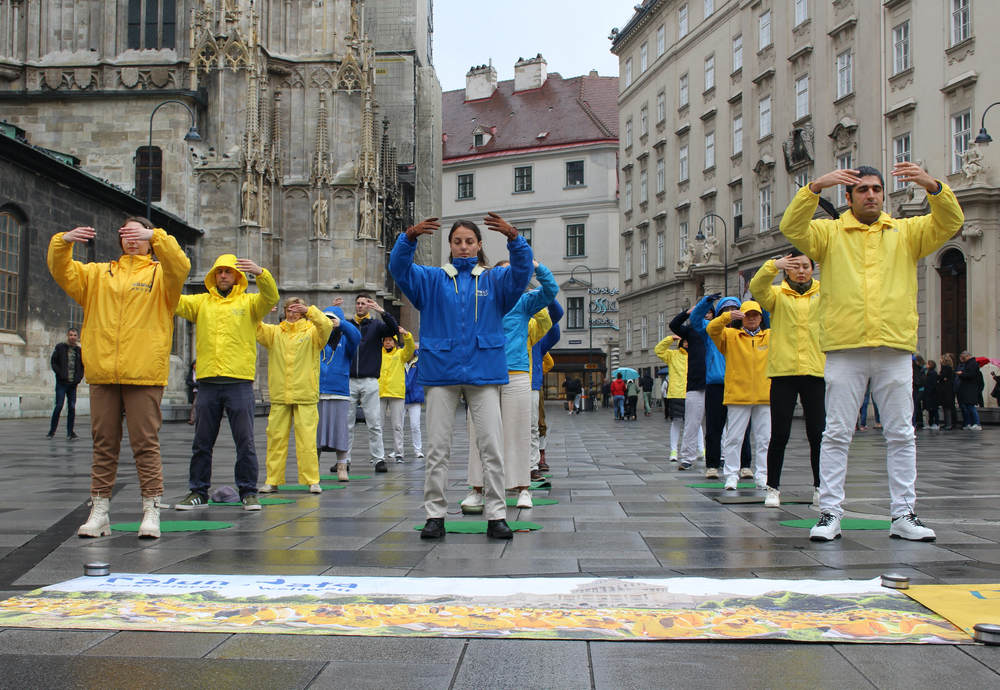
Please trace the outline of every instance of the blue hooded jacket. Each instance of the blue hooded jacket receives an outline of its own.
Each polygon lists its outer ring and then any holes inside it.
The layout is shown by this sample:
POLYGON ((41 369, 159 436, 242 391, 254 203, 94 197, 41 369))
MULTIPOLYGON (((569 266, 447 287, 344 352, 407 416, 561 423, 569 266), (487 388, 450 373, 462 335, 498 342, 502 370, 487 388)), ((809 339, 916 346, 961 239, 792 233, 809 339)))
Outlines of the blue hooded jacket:
POLYGON ((549 269, 541 264, 535 269, 535 274, 541 286, 522 295, 515 306, 503 318, 503 327, 507 341, 505 347, 508 371, 528 372, 530 368, 527 344, 529 333, 529 320, 538 312, 554 300, 559 288, 549 269))
POLYGON ((340 320, 340 326, 332 332, 329 342, 321 353, 320 368, 320 394, 350 396, 349 378, 351 362, 355 356, 361 337, 360 331, 351 321, 347 320, 341 308, 337 307, 327 307, 323 312, 327 314, 334 313, 340 320))
POLYGON ((557 344, 561 336, 561 331, 558 323, 564 315, 564 310, 557 301, 553 301, 548 307, 549 315, 553 323, 552 328, 532 347, 532 390, 540 390, 543 382, 543 359, 545 354, 557 344))
POLYGON ((414 357, 407 366, 405 377, 405 404, 420 404, 425 402, 423 386, 417 383, 418 363, 418 358, 414 357))
MULTIPOLYGON (((699 334, 705 344, 705 378, 708 385, 725 383, 726 362, 724 357, 707 333, 707 323, 705 317, 711 307, 716 315, 720 309, 728 303, 734 303, 738 310, 740 303, 738 299, 731 297, 722 298, 713 309, 712 305, 714 300, 709 296, 705 296, 699 301, 690 314, 690 323, 695 332, 699 334)), ((689 351, 689 368, 690 366, 690 355, 689 351)))
POLYGON ((518 303, 533 273, 532 250, 524 238, 519 236, 507 243, 511 265, 489 269, 478 266, 476 257, 455 258, 443 267, 430 267, 412 263, 417 242, 402 233, 397 239, 390 255, 389 271, 402 291, 421 314, 420 337, 421 364, 416 381, 425 386, 474 385, 501 385, 509 383, 502 317, 518 303))

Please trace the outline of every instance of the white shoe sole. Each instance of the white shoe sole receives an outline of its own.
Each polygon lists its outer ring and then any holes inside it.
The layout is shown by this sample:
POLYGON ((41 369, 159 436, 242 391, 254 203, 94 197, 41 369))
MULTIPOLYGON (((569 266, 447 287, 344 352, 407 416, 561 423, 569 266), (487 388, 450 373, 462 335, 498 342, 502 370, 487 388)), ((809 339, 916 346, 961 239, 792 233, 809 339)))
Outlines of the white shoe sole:
POLYGON ((161 534, 159 530, 140 530, 138 534, 138 538, 160 538, 161 534))
POLYGON ((82 527, 78 529, 77 536, 94 538, 111 535, 111 530, 110 525, 106 525, 97 530, 84 530, 82 527))

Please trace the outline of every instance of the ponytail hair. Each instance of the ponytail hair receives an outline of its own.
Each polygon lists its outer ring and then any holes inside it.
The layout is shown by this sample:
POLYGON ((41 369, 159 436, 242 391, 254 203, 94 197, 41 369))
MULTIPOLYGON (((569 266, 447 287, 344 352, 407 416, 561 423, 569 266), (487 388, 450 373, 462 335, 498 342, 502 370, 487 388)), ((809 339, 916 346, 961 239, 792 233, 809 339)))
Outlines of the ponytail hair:
MULTIPOLYGON (((465 228, 471 230, 476 237, 477 241, 482 242, 482 234, 479 228, 474 222, 467 220, 456 220, 449 233, 448 239, 450 244, 451 239, 455 231, 460 228, 465 228)), ((487 269, 491 267, 484 251, 480 248, 477 254, 477 260, 479 265, 487 269)))

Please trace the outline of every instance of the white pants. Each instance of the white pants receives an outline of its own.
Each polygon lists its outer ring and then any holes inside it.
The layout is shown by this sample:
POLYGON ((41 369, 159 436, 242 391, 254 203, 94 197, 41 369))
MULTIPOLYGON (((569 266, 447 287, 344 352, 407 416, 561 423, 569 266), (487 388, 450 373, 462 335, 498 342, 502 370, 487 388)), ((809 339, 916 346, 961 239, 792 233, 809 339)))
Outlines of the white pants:
MULTIPOLYGON (((511 374, 508 384, 500 386, 500 410, 503 435, 503 460, 506 489, 530 486, 530 455, 531 449, 530 436, 524 432, 530 421, 531 382, 529 374, 511 374)), ((476 487, 483 486, 483 469, 476 441, 478 434, 478 423, 470 416, 469 426, 470 446, 468 479, 471 486, 476 487)))
POLYGON ((536 390, 531 390, 531 414, 530 412, 531 426, 530 459, 530 470, 534 471, 538 469, 540 458, 540 448, 541 450, 539 431, 539 411, 540 391, 536 390))
POLYGON ((575 395, 570 411, 571 413, 575 410, 580 410, 582 406, 583 394, 579 393, 575 395))
POLYGON ((469 412, 477 427, 476 443, 483 467, 485 512, 486 520, 506 519, 506 508, 504 492, 503 440, 499 387, 495 385, 481 386, 424 386, 427 409, 428 445, 425 474, 424 506, 429 518, 446 518, 448 504, 446 496, 449 463, 454 431, 455 417, 460 397, 464 393, 469 408, 469 412))
POLYGON ((767 452, 770 439, 771 427, 770 404, 762 405, 726 405, 727 420, 722 439, 722 453, 724 465, 724 473, 726 477, 737 475, 740 469, 742 446, 748 424, 752 424, 752 433, 754 444, 754 480, 767 482, 767 452))
MULTIPOLYGON (((670 435, 671 453, 678 451, 678 444, 684 428, 686 417, 682 419, 675 418, 671 420, 670 435)), ((704 436, 700 427, 697 430, 696 438, 699 455, 704 451, 704 436)), ((664 398, 664 404, 669 404, 668 400, 664 398)))
POLYGON ((410 424, 412 441, 415 453, 422 453, 421 417, 422 403, 405 404, 410 424))
POLYGON ((825 372, 826 386, 826 425, 822 439, 820 457, 820 511, 842 516, 848 455, 857 415, 870 377, 872 386, 871 397, 879 410, 887 447, 887 470, 891 501, 891 516, 895 518, 914 511, 916 471, 915 433, 912 424, 913 407, 911 353, 883 347, 854 349, 827 353, 825 372))
POLYGON ((355 405, 359 403, 364 411, 369 440, 369 447, 372 464, 384 460, 384 453, 381 422, 379 390, 377 378, 366 378, 360 379, 350 378, 350 398, 352 403, 348 421, 349 430, 348 437, 348 458, 353 447, 356 418, 355 405))
POLYGON ((701 390, 687 391, 685 401, 684 434, 680 454, 680 463, 687 465, 693 464, 699 455, 698 448, 698 439, 702 437, 701 428, 705 411, 705 391, 701 390))
POLYGON ((403 458, 403 438, 404 411, 405 407, 404 398, 395 398, 389 397, 380 399, 381 426, 387 428, 387 416, 393 432, 394 442, 394 451, 391 456, 403 458))

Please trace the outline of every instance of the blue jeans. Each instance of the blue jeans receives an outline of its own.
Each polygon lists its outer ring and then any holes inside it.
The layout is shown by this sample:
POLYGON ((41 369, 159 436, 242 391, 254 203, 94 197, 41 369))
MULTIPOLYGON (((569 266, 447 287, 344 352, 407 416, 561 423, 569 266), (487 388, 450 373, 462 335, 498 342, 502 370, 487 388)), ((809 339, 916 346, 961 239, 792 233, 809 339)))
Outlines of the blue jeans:
MULTIPOLYGON (((859 426, 867 426, 867 421, 868 409, 870 398, 870 392, 866 391, 865 396, 860 411, 860 419, 859 426)), ((880 425, 880 416, 878 406, 872 403, 874 408, 875 423, 880 425)))
POLYGON ((624 396, 619 395, 615 395, 613 398, 613 404, 616 418, 624 418, 624 405, 625 403, 624 396))
POLYGON ((55 394, 55 407, 52 416, 50 429, 49 433, 54 435, 57 429, 60 417, 64 404, 64 400, 68 402, 67 423, 67 436, 73 434, 75 421, 75 411, 77 392, 77 386, 68 384, 57 383, 55 394))
POLYGON ((963 426, 979 425, 980 421, 976 405, 962 404, 960 402, 961 415, 962 413, 963 426))
POLYGON ((237 454, 235 478, 241 499, 247 495, 257 495, 258 461, 256 454, 253 429, 255 406, 252 380, 239 383, 219 384, 200 382, 195 405, 195 430, 190 467, 189 490, 200 494, 207 499, 211 482, 213 449, 220 430, 223 411, 227 415, 237 454))

